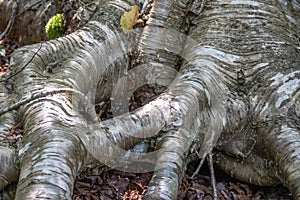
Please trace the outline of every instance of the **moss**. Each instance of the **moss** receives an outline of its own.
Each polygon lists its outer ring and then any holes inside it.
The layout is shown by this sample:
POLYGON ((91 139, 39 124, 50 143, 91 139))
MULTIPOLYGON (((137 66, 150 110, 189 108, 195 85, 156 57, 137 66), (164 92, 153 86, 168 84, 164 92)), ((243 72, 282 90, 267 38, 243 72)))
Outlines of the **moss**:
POLYGON ((64 26, 62 14, 56 14, 56 15, 50 18, 46 26, 45 25, 46 33, 47 35, 50 40, 53 39, 60 37, 64 34, 65 28, 64 26))

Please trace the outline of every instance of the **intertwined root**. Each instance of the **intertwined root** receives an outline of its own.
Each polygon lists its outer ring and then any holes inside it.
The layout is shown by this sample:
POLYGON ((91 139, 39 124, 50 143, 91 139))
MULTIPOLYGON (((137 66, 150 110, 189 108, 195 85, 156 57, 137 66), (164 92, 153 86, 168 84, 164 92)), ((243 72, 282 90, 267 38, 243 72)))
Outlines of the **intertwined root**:
MULTIPOLYGON (((193 29, 183 29, 188 15, 191 1, 162 1, 156 0, 153 7, 151 19, 145 28, 138 46, 140 53, 137 64, 141 65, 150 63, 151 67, 142 69, 171 77, 163 73, 163 67, 181 68, 176 77, 165 92, 151 102, 131 113, 125 114, 98 124, 95 113, 88 104, 93 105, 100 90, 99 98, 110 98, 112 88, 122 72, 127 75, 127 53, 133 46, 123 35, 119 26, 119 20, 126 7, 131 7, 128 2, 118 5, 113 1, 106 2, 101 5, 91 21, 81 30, 57 40, 46 42, 37 54, 39 44, 17 50, 12 63, 13 69, 20 72, 14 79, 14 89, 16 99, 20 101, 47 88, 52 96, 42 95, 20 107, 18 111, 24 124, 24 137, 17 154, 21 169, 16 197, 20 199, 37 197, 42 198, 70 199, 75 177, 81 169, 90 164, 98 164, 97 160, 113 168, 124 168, 124 153, 144 138, 155 136, 161 131, 161 139, 158 145, 156 165, 145 199, 176 199, 178 190, 192 146, 200 158, 209 157, 211 173, 213 178, 212 151, 217 144, 215 160, 223 169, 237 178, 261 185, 283 182, 293 193, 295 199, 300 199, 299 190, 299 121, 297 117, 290 117, 288 110, 298 97, 298 59, 290 55, 299 55, 295 39, 289 35, 295 32, 290 16, 285 18, 278 4, 270 5, 263 2, 245 2, 203 1, 209 3, 203 14, 192 21, 193 29), (274 120, 275 124, 263 127, 268 120, 274 120), (82 101, 77 97, 86 94, 88 100, 82 101), (62 88, 69 88, 64 92, 59 90, 62 88), (289 118, 288 123, 281 118, 289 118), (249 127, 257 122, 256 127, 249 127)), ((0 183, 3 187, 16 179, 17 170, 5 166, 1 171, 0 183)), ((0 160, 14 167, 13 151, 0 149, 0 160)), ((140 78, 148 84, 154 76, 149 72, 140 78)), ((11 124, 12 116, 9 112, 4 118, 11 124)), ((300 112, 296 103, 295 113, 300 112)))
POLYGON ((264 134, 266 141, 267 148, 269 153, 274 160, 275 166, 275 173, 283 184, 290 190, 293 195, 294 199, 300 199, 300 150, 299 152, 300 146, 300 133, 299 129, 295 128, 295 124, 287 123, 283 121, 279 127, 273 126, 275 127, 270 128, 270 132, 264 134))

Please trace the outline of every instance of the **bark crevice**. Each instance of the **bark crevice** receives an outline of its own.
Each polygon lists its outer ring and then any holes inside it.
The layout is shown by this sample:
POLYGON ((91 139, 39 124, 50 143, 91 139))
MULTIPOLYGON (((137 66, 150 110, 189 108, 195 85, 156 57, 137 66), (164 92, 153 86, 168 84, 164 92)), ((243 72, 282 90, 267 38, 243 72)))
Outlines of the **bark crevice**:
MULTIPOLYGON (((8 163, 0 167, 0 189, 19 178, 16 195, 16 199, 71 199, 75 178, 79 172, 89 165, 107 166, 111 168, 133 172, 142 172, 155 171, 145 199, 176 199, 181 179, 188 163, 197 158, 204 158, 215 150, 215 162, 225 171, 237 179, 260 185, 270 185, 283 182, 293 194, 295 199, 300 199, 298 168, 299 162, 299 100, 299 41, 295 35, 299 35, 299 23, 293 10, 298 9, 297 3, 285 5, 278 1, 204 1, 200 6, 198 1, 181 0, 171 1, 156 0, 151 7, 145 27, 137 27, 129 37, 122 32, 119 24, 121 15, 133 5, 135 1, 112 1, 97 1, 88 22, 80 29, 61 38, 38 44, 23 47, 14 52, 11 62, 12 75, 22 69, 13 79, 13 94, 16 102, 25 99, 43 91, 67 90, 40 97, 23 105, 15 112, 6 113, 0 116, 1 129, 0 140, 4 140, 14 123, 16 113, 24 128, 22 142, 17 150, 11 149, 4 143, 0 143, 0 161, 8 163), (141 85, 154 83, 168 88, 152 101, 131 112, 127 112, 128 99, 135 89, 141 85), (160 137, 156 151, 138 154, 127 151, 147 137, 160 137), (113 107, 113 118, 99 123, 93 106, 110 100, 113 107), (201 7, 201 13, 195 13, 195 6, 201 7), (151 160, 152 164, 146 166, 146 160, 151 160), (191 20, 191 11, 196 15, 191 20), (17 164, 21 168, 18 175, 17 164), (286 117, 288 126, 284 126, 286 117), (15 163, 15 156, 19 162, 15 163)), ((0 105, 6 106, 13 101, 2 84, 1 88, 0 105)), ((35 17, 43 13, 44 6, 36 1, 37 11, 35 17)), ((11 2, 0 6, 0 11, 11 9, 11 2)), ((39 17, 38 28, 44 19, 39 17)), ((38 40, 44 37, 39 35, 38 40)))

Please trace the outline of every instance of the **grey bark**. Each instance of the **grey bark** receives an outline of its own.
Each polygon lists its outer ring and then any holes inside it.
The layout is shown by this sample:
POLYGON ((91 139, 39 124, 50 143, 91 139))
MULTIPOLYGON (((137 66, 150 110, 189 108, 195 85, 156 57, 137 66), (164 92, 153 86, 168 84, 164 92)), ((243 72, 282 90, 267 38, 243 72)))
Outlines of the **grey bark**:
MULTIPOLYGON (((91 165, 105 165, 117 169, 124 169, 124 164, 141 163, 144 157, 133 154, 126 156, 127 149, 131 148, 145 138, 159 136, 158 151, 151 158, 156 161, 155 166, 138 170, 146 171, 153 168, 155 172, 150 183, 145 199, 176 199, 179 185, 188 162, 198 157, 204 158, 214 150, 215 163, 235 178, 259 185, 273 185, 281 182, 292 192, 295 199, 300 199, 299 139, 299 68, 300 64, 299 42, 300 28, 298 15, 300 8, 298 1, 204 1, 154 1, 149 20, 141 32, 132 33, 139 35, 137 60, 130 61, 138 65, 149 64, 148 68, 131 74, 127 68, 128 58, 126 54, 136 46, 121 31, 119 22, 121 15, 135 3, 135 1, 100 1, 95 3, 95 12, 87 24, 78 31, 56 40, 45 42, 37 55, 23 71, 13 78, 13 91, 16 102, 41 92, 63 88, 79 91, 59 93, 33 100, 19 108, 17 113, 24 126, 24 136, 15 156, 14 150, 1 150, 1 163, 8 159, 7 165, 0 168, 0 183, 2 188, 19 178, 15 199, 70 199, 76 175, 84 168, 91 165), (170 86, 153 101, 136 110, 99 123, 92 105, 106 101, 110 97, 126 97, 124 90, 131 92, 141 82, 152 81, 170 86), (180 70, 175 78, 171 69, 179 66, 180 70), (125 77, 136 77, 135 81, 129 80, 125 77), (20 175, 15 167, 18 163, 20 175)), ((36 44, 16 50, 12 60, 12 74, 22 68, 40 46, 36 44)), ((14 113, 8 113, 1 116, 1 127, 12 127, 14 113)), ((7 133, 7 128, 1 131, 1 142, 7 133)), ((10 9, 9 3, 0 9, 10 9)), ((125 170, 137 170, 132 165, 125 170)), ((3 89, 4 98, 9 95, 3 89)))
MULTIPOLYGON (((9 143, 7 139, 12 128, 15 123, 15 112, 12 112, 1 115, 0 120, 1 125, 0 130, 0 142, 1 140, 0 149, 0 156, 1 164, 0 169, 1 173, 0 178, 0 188, 4 188, 6 185, 10 184, 17 179, 19 174, 17 168, 14 158, 15 150, 9 146, 9 143)), ((10 100, 12 99, 11 95, 9 95, 3 83, 1 83, 0 86, 1 95, 0 99, 0 105, 4 107, 7 106, 14 101, 10 100)))

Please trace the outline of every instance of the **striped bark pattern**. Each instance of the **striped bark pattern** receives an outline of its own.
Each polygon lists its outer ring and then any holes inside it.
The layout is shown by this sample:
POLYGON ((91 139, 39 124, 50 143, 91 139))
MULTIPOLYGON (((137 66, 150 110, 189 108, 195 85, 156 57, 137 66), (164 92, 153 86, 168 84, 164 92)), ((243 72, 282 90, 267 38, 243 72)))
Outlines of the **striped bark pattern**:
POLYGON ((298 37, 299 33, 299 19, 294 11, 299 9, 299 2, 295 2, 294 7, 288 13, 286 5, 273 1, 212 1, 207 5, 199 18, 195 19, 196 28, 192 30, 190 35, 196 42, 187 46, 187 53, 193 62, 202 72, 198 79, 202 81, 208 80, 205 84, 210 92, 217 90, 218 94, 211 94, 212 98, 222 99, 220 106, 226 110, 226 115, 222 115, 227 124, 223 127, 222 135, 217 144, 217 164, 228 173, 244 181, 260 185, 272 185, 282 182, 292 191, 295 199, 299 199, 299 157, 299 117, 298 113, 299 83, 299 41, 298 37))
MULTIPOLYGON (((87 24, 79 30, 64 37, 18 49, 14 54, 12 60, 12 73, 19 71, 40 47, 40 50, 34 58, 19 74, 14 77, 12 94, 17 101, 28 98, 37 93, 65 88, 64 92, 36 99, 20 107, 17 111, 2 115, 0 119, 1 127, 0 161, 8 164, 0 167, 0 189, 19 179, 15 199, 71 199, 75 179, 77 174, 89 166, 106 166, 116 169, 134 172, 155 171, 144 199, 176 199, 181 180, 187 165, 192 160, 205 157, 213 152, 215 163, 227 173, 238 179, 259 185, 273 185, 281 182, 292 192, 295 199, 300 199, 299 135, 300 113, 299 95, 300 81, 300 49, 299 45, 300 25, 299 19, 300 3, 296 1, 255 0, 249 1, 229 0, 195 1, 183 0, 165 1, 161 0, 145 1, 152 3, 148 19, 140 31, 133 33, 134 40, 122 33, 119 22, 121 15, 137 2, 133 0, 96 1, 95 12, 87 24), (131 112, 126 112, 120 100, 130 94, 142 83, 157 83, 169 85, 165 91, 152 101, 131 112), (16 113, 24 128, 24 136, 18 149, 11 149, 2 142, 6 136, 9 129, 14 123, 16 113), (98 122, 93 106, 108 100, 117 104, 113 104, 122 114, 102 122, 98 122), (145 154, 127 154, 128 150, 145 138, 158 137, 156 152, 144 152, 145 154), (128 53, 134 51, 138 52, 136 57, 129 57, 128 53), (153 161, 152 165, 146 166, 144 160, 153 161), (131 63, 136 67, 131 70, 127 63, 131 63)), ((0 104, 5 107, 11 98, 1 84, 0 104)))

